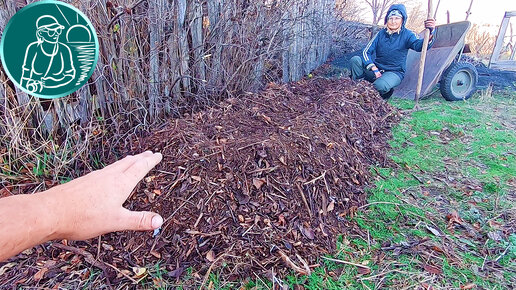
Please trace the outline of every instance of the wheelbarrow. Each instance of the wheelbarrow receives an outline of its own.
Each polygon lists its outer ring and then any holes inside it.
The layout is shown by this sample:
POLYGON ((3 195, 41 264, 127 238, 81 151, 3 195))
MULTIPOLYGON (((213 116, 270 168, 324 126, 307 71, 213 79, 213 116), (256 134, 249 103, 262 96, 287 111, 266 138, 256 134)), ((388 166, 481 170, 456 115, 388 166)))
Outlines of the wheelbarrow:
MULTIPOLYGON (((447 101, 455 101, 469 99, 477 89, 478 77, 478 73, 474 65, 468 62, 461 61, 461 57, 465 46, 465 37, 471 26, 469 21, 460 22, 436 26, 434 45, 427 52, 421 95, 422 97, 427 96, 432 93, 434 87, 439 81, 441 94, 447 101)), ((400 85, 395 88, 394 95, 401 98, 414 99, 415 95, 418 78, 420 60, 421 54, 413 50, 409 50, 407 57, 407 70, 404 78, 400 85)))

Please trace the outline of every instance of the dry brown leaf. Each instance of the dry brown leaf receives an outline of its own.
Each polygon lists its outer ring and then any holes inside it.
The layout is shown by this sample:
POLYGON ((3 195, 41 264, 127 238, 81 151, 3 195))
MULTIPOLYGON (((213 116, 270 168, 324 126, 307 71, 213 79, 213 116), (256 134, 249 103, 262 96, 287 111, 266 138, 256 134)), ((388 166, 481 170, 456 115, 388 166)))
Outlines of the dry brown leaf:
POLYGON ((283 165, 287 166, 287 164, 285 160, 285 157, 284 156, 280 156, 279 160, 283 165))
POLYGON ((134 278, 137 279, 141 278, 145 275, 147 274, 147 269, 143 267, 133 267, 132 269, 134 274, 135 274, 134 278))
POLYGON ((262 114, 262 116, 265 120, 266 122, 271 123, 272 123, 272 119, 264 114, 262 114))
POLYGON ((5 264, 1 267, 0 268, 0 276, 1 276, 9 269, 15 266, 17 264, 13 262, 5 264))
POLYGON ((476 284, 472 283, 470 283, 466 285, 459 287, 463 290, 470 289, 472 289, 476 287, 476 284))
POLYGON ((203 179, 199 176, 191 176, 192 179, 198 182, 201 182, 202 180, 203 179))
POLYGON ((424 270, 430 273, 435 274, 437 275, 442 274, 442 270, 438 267, 426 264, 424 266, 424 270))
POLYGON ((161 195, 162 191, 161 193, 161 190, 157 189, 155 189, 154 188, 153 193, 157 195, 161 195))
POLYGON ((255 178, 253 178, 253 184, 256 188, 257 189, 259 190, 266 182, 265 178, 259 178, 261 179, 255 178))
POLYGON ((363 275, 367 275, 371 273, 371 269, 367 268, 359 267, 357 267, 357 270, 359 274, 363 275))
POLYGON ((462 225, 463 221, 459 216, 457 212, 455 211, 451 211, 446 217, 448 220, 448 228, 452 228, 455 223, 462 225))
POLYGON ((160 253, 153 250, 154 251, 150 251, 150 254, 159 259, 161 258, 161 254, 160 253))
POLYGON ((333 211, 335 206, 335 202, 333 201, 331 201, 327 208, 327 212, 329 212, 333 211))
POLYGON ((157 176, 149 176, 147 177, 143 180, 147 183, 149 183, 153 181, 156 177, 157 176))
POLYGON ((208 251, 206 255, 206 259, 210 262, 213 262, 215 259, 215 252, 214 254, 213 250, 209 250, 211 251, 208 251))
POLYGON ((46 272, 48 272, 49 269, 46 267, 44 267, 40 269, 34 276, 34 280, 37 281, 41 280, 44 276, 46 272))

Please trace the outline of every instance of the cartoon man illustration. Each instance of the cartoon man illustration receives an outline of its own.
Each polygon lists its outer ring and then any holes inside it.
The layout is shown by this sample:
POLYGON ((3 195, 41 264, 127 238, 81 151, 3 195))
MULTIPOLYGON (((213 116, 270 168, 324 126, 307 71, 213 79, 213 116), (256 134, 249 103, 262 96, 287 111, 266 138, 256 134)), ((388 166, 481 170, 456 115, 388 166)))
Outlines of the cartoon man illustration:
POLYGON ((26 50, 21 81, 21 85, 31 92, 40 92, 44 89, 49 89, 58 88, 67 85, 75 78, 76 72, 73 62, 71 50, 66 44, 59 42, 59 38, 65 27, 59 23, 55 17, 49 15, 45 15, 38 18, 36 22, 36 34, 37 40, 29 45, 26 50))

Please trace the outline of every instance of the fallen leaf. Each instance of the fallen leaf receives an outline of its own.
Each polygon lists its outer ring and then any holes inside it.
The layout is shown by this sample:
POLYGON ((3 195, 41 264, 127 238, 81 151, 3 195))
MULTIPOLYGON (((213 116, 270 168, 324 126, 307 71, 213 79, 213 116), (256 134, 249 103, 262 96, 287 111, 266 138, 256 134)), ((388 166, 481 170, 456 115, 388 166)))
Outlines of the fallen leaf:
POLYGON ((149 176, 144 179, 146 183, 148 183, 152 182, 155 178, 157 176, 149 176))
POLYGON ((41 280, 44 276, 46 272, 48 272, 49 269, 46 267, 44 267, 40 269, 34 276, 34 280, 37 281, 41 280))
POLYGON ((488 222, 489 226, 495 229, 499 229, 502 225, 502 224, 498 222, 493 220, 489 220, 488 222))
POLYGON ((282 164, 286 166, 287 165, 285 159, 286 158, 282 156, 281 155, 279 159, 282 164))
POLYGON ((191 176, 192 179, 198 182, 201 182, 202 180, 203 179, 199 176, 191 176))
POLYGON ((150 254, 159 259, 161 258, 161 254, 160 253, 153 250, 154 251, 150 251, 150 254))
POLYGON ((420 285, 424 288, 422 289, 429 290, 433 290, 434 288, 433 286, 426 283, 422 283, 422 285, 420 285))
POLYGON ((142 267, 133 267, 132 269, 135 275, 134 278, 137 279, 142 278, 147 272, 146 268, 142 267))
POLYGON ((327 208, 327 212, 329 212, 333 211, 335 206, 335 202, 333 201, 331 201, 327 208))
POLYGON ((459 287, 463 290, 468 289, 472 289, 476 287, 476 284, 472 283, 470 283, 466 285, 459 287))
POLYGON ((254 186, 259 190, 266 182, 265 178, 259 178, 261 179, 256 178, 253 178, 253 182, 252 180, 254 186))
POLYGON ((272 123, 272 119, 264 114, 262 114, 262 116, 265 120, 266 122, 271 123, 272 123))
POLYGON ((357 267, 357 270, 359 274, 363 275, 367 275, 371 273, 371 269, 362 267, 357 267))
POLYGON ((314 233, 312 229, 303 227, 301 226, 300 228, 302 233, 303 233, 304 236, 311 240, 313 240, 315 237, 314 233))
POLYGON ((459 217, 457 212, 455 211, 453 211, 446 216, 446 217, 448 220, 448 228, 452 228, 455 223, 462 225, 463 224, 463 220, 459 217))
POLYGON ((425 225, 426 229, 436 236, 441 236, 441 233, 436 229, 427 225, 426 226, 425 225))
POLYGON ((109 251, 113 251, 114 249, 115 248, 111 245, 104 243, 102 243, 103 250, 104 249, 109 251))
POLYGON ((161 195, 161 190, 157 189, 155 189, 154 188, 153 193, 157 195, 161 195))
POLYGON ((1 267, 0 268, 0 276, 1 276, 8 270, 16 265, 17 264, 13 262, 5 264, 1 267))
POLYGON ((424 270, 430 273, 435 274, 437 275, 442 274, 442 270, 439 268, 438 267, 426 264, 424 266, 424 270))
POLYGON ((206 255, 206 259, 210 262, 213 262, 215 259, 215 252, 214 254, 213 250, 209 250, 211 251, 208 251, 206 255))
POLYGON ((182 274, 183 274, 185 269, 182 267, 180 267, 172 271, 167 273, 168 276, 174 278, 178 279, 179 278, 180 278, 182 274))

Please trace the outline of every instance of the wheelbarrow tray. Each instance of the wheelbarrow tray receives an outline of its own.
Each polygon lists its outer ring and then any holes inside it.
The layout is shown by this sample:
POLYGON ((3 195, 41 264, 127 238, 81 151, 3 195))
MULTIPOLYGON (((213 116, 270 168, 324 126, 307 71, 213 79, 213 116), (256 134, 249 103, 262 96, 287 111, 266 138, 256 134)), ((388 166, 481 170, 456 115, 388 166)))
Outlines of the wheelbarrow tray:
MULTIPOLYGON (((466 34, 472 25, 469 21, 464 21, 437 26, 434 38, 434 45, 427 52, 423 78, 421 96, 426 96, 432 93, 432 89, 440 79, 442 74, 449 65, 453 62, 455 58, 462 50, 464 46, 466 34)), ((407 56, 407 70, 404 78, 400 85, 395 88, 394 96, 409 99, 415 99, 420 63, 421 53, 410 49, 407 56)), ((423 38, 423 31, 419 36, 423 38)))

